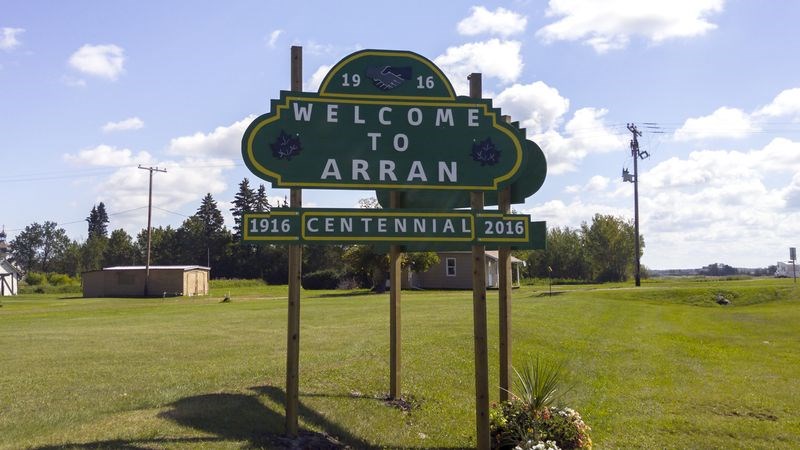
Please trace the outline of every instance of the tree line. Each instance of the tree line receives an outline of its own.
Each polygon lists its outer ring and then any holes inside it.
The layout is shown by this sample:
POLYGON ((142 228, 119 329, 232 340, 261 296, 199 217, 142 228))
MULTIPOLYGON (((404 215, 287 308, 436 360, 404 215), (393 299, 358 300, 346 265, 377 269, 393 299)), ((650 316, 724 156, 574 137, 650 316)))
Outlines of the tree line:
MULTIPOLYGON (((548 230, 546 240, 546 249, 523 252, 517 252, 517 257, 526 261, 525 273, 530 278, 552 278, 568 280, 606 282, 613 281, 625 281, 634 275, 635 257, 635 229, 632 222, 610 215, 595 214, 590 223, 583 222, 579 228, 555 227, 548 230)), ((643 253, 644 239, 640 234, 640 258, 643 253)), ((646 270, 642 268, 643 275, 646 270)))
MULTIPOLYGON (((271 206, 264 184, 254 189, 246 177, 240 183, 232 201, 233 229, 227 228, 217 202, 210 193, 203 197, 197 210, 178 227, 164 226, 153 227, 151 237, 151 265, 198 265, 211 267, 211 278, 262 279, 269 283, 286 283, 288 255, 285 245, 251 245, 242 243, 242 217, 245 212, 267 212, 274 208, 288 207, 287 201, 271 206)), ((147 230, 143 229, 134 237, 121 228, 109 232, 110 221, 104 202, 93 206, 87 217, 87 239, 83 242, 70 239, 65 230, 52 221, 30 224, 9 243, 13 260, 25 272, 63 273, 75 277, 83 272, 114 266, 144 265, 146 261, 147 230)), ((516 256, 526 261, 525 275, 532 277, 600 281, 622 281, 633 275, 634 230, 631 222, 612 216, 599 214, 594 216, 590 224, 584 223, 577 229, 554 227, 547 232, 547 249, 516 252, 516 256)), ((330 287, 347 278, 354 285, 382 288, 388 271, 388 257, 366 245, 306 245, 303 254, 303 276, 330 287)), ((425 271, 439 260, 434 252, 406 254, 402 264, 411 271, 425 271)), ((379 207, 374 199, 363 199, 358 203, 364 208, 379 207)))
MULTIPOLYGON (((241 216, 246 211, 265 212, 273 208, 268 199, 266 189, 263 184, 254 189, 246 177, 241 182, 233 200, 231 211, 236 223, 232 231, 227 228, 217 202, 210 193, 206 194, 195 213, 186 219, 177 228, 160 226, 151 228, 151 265, 198 265, 211 267, 213 278, 260 278, 272 283, 285 282, 287 276, 285 248, 271 245, 241 245, 241 216)), ((147 229, 143 229, 134 237, 120 227, 109 232, 109 217, 104 202, 93 206, 86 219, 88 227, 87 239, 83 242, 70 239, 65 230, 52 221, 27 225, 9 244, 11 258, 23 272, 63 273, 74 277, 83 272, 114 266, 144 265, 146 261, 147 229)), ((335 247, 319 248, 311 245, 305 253, 304 270, 314 271, 340 262, 343 250, 335 247)), ((273 207, 288 207, 285 201, 273 207)))

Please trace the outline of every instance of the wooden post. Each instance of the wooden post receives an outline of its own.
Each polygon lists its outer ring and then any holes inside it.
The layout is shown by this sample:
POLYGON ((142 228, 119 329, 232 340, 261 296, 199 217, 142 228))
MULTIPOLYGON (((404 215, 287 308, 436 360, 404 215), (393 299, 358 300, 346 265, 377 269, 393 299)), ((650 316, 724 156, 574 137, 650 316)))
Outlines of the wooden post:
MULTIPOLYGON (((402 283, 402 272, 401 268, 402 254, 398 245, 391 245, 390 248, 390 387, 389 398, 398 400, 401 396, 401 318, 400 307, 402 283)), ((390 194, 390 208, 395 209, 401 207, 400 193, 393 190, 390 194)))
MULTIPOLYGON (((484 245, 472 245, 473 278, 473 309, 475 364, 476 410, 476 447, 481 450, 488 450, 490 446, 489 410, 488 354, 487 331, 485 246, 484 245)), ((482 98, 482 79, 480 73, 473 73, 469 76, 470 86, 470 98, 482 98)), ((483 210, 484 202, 483 192, 471 192, 471 208, 473 213, 477 213, 483 210)))
MULTIPOLYGON (((511 252, 509 247, 500 247, 498 254, 499 276, 499 357, 500 361, 499 374, 499 401, 507 401, 509 397, 509 390, 511 386, 511 300, 512 293, 511 252)), ((498 192, 498 210, 504 214, 509 214, 511 205, 511 194, 510 187, 506 187, 498 192)), ((508 115, 502 118, 507 122, 512 121, 508 115)))
MULTIPOLYGON (((300 297, 302 262, 302 245, 298 244, 289 245, 288 254, 288 317, 287 340, 286 389, 286 434, 295 437, 298 433, 299 387, 300 313, 300 297)), ((291 91, 302 91, 302 46, 291 46, 291 91)), ((290 207, 299 209, 302 205, 302 189, 292 188, 290 192, 290 207)))

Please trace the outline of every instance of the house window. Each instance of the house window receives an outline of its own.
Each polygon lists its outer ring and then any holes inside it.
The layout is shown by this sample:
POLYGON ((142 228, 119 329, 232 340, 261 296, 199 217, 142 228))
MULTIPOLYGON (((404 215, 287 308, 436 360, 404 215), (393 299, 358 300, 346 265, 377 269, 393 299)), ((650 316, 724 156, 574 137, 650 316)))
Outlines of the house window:
POLYGON ((446 276, 451 277, 455 277, 456 275, 456 259, 451 257, 449 257, 445 259, 446 265, 446 276))

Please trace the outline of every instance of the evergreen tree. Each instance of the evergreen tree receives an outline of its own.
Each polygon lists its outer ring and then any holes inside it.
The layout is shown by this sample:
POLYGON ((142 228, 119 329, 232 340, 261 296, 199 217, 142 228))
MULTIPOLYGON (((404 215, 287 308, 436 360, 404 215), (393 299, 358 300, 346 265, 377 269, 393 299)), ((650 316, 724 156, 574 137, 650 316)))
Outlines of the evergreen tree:
POLYGON ((233 206, 230 210, 234 219, 234 234, 237 239, 241 239, 242 235, 242 226, 243 214, 246 212, 254 211, 255 203, 255 192, 250 187, 248 178, 244 178, 239 185, 239 190, 234 197, 233 206))
MULTIPOLYGON (((227 243, 230 239, 230 235, 224 224, 224 219, 221 212, 211 194, 209 192, 203 199, 199 208, 193 217, 201 224, 203 239, 202 246, 204 250, 204 254, 199 263, 211 267, 213 260, 214 274, 216 276, 220 268, 220 263, 225 254, 225 248, 227 243)), ((189 232, 189 228, 192 224, 187 221, 183 224, 181 228, 186 228, 185 233, 189 232)))
POLYGON ((98 234, 106 239, 108 236, 108 229, 107 224, 109 223, 109 219, 104 203, 100 202, 97 207, 98 223, 98 234))
POLYGON ((207 238, 223 233, 224 229, 224 219, 221 212, 218 208, 217 204, 210 193, 206 193, 208 194, 202 199, 201 204, 195 215, 203 224, 204 232, 207 238))
POLYGON ((85 219, 88 223, 88 240, 97 237, 107 238, 108 234, 107 229, 107 224, 109 221, 108 215, 105 209, 104 203, 100 201, 99 205, 93 206, 89 216, 85 219))
POLYGON ((254 204, 254 212, 269 212, 271 208, 266 192, 266 187, 261 183, 255 195, 254 204))

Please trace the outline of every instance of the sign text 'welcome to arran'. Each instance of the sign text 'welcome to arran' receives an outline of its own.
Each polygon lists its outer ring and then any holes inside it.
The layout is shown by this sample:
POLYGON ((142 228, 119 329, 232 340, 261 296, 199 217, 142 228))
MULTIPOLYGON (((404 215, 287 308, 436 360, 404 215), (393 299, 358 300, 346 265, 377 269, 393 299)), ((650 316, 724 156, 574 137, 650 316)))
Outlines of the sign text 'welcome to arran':
POLYGON ((490 100, 456 97, 449 81, 432 62, 412 52, 379 50, 367 50, 355 53, 339 62, 327 75, 317 93, 281 92, 280 98, 271 102, 271 111, 255 119, 247 129, 242 140, 242 152, 245 163, 252 172, 282 188, 369 189, 493 191, 511 184, 524 166, 527 152, 524 131, 503 121, 498 110, 493 108, 490 100))

